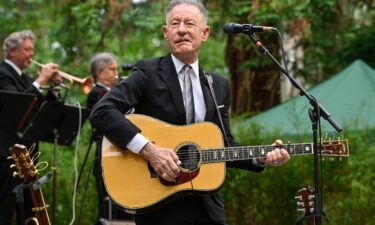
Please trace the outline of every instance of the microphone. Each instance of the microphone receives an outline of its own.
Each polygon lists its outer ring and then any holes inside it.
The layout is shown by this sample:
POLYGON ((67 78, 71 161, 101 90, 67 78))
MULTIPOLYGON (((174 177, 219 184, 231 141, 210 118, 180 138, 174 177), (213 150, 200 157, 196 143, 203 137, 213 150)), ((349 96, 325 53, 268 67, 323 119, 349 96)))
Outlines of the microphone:
POLYGON ((38 190, 43 184, 47 183, 47 182, 52 176, 52 172, 49 172, 42 177, 37 180, 32 186, 33 190, 38 190))
POLYGON ((133 69, 134 64, 123 64, 122 66, 121 64, 121 69, 124 71, 129 71, 133 69))
POLYGON ((225 33, 230 34, 242 33, 249 34, 256 32, 271 32, 269 31, 274 30, 276 29, 272 27, 260 26, 256 26, 252 24, 242 24, 232 23, 228 23, 224 25, 223 30, 225 33))

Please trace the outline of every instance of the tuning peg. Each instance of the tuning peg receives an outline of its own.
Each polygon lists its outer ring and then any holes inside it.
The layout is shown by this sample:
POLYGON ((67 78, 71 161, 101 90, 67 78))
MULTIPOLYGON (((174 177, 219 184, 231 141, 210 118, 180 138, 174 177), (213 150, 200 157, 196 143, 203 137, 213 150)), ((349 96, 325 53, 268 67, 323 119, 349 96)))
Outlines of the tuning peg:
POLYGON ((295 196, 294 198, 297 200, 302 201, 302 199, 303 201, 302 196, 295 196))
POLYGON ((14 173, 13 171, 13 177, 15 177, 19 175, 19 173, 15 171, 14 173))
POLYGON ((314 208, 313 207, 309 209, 310 213, 313 213, 314 212, 314 208))
POLYGON ((11 163, 10 168, 12 168, 16 167, 16 164, 12 164, 11 163))
POLYGON ((34 171, 30 171, 30 176, 33 177, 34 177, 39 174, 38 170, 34 171))
POLYGON ((8 156, 7 159, 8 160, 13 159, 13 157, 12 156, 8 156))
POLYGON ((303 207, 304 205, 304 203, 302 202, 297 202, 297 206, 299 207, 303 207))
POLYGON ((305 209, 303 208, 299 208, 298 207, 297 212, 301 212, 301 213, 305 214, 305 209))

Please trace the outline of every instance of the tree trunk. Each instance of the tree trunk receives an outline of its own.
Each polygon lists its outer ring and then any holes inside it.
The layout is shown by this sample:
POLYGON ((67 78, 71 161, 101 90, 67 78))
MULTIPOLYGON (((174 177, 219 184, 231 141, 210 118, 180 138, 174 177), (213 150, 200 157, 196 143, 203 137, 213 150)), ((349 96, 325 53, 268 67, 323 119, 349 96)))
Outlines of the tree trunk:
MULTIPOLYGON (((251 40, 241 41, 244 36, 236 35, 231 35, 228 39, 226 52, 227 60, 227 64, 231 75, 232 105, 232 114, 242 114, 263 111, 279 103, 280 103, 280 74, 277 68, 267 56, 263 54, 259 54, 257 49, 252 46, 251 40)), ((279 58, 277 49, 278 43, 276 39, 270 38, 270 36, 262 36, 262 41, 274 56, 277 60, 279 58)))

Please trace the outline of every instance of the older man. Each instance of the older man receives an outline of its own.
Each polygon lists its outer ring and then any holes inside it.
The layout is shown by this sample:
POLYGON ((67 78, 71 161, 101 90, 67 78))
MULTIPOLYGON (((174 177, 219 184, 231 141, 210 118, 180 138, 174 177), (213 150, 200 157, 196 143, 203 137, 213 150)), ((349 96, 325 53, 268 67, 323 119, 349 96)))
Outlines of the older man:
MULTIPOLYGON (((24 30, 22 31, 13 33, 8 36, 3 43, 3 47, 5 58, 0 64, 0 90, 23 93, 28 93, 35 94, 40 102, 46 99, 52 100, 56 98, 51 91, 45 98, 42 94, 40 87, 45 85, 50 81, 60 81, 62 78, 56 75, 58 66, 52 63, 47 64, 40 69, 35 81, 24 71, 30 66, 34 53, 35 36, 31 30, 24 30)), ((9 168, 12 161, 5 159, 9 154, 7 149, 16 143, 23 144, 29 147, 35 140, 22 138, 18 138, 15 131, 7 131, 0 128, 0 202, 0 224, 9 225, 13 218, 13 213, 15 209, 15 200, 11 190, 18 184, 21 183, 21 180, 12 176, 14 170, 9 168)), ((31 210, 32 206, 30 193, 25 191, 25 206, 26 216, 32 216, 31 210)))
MULTIPOLYGON (((210 121, 221 127, 221 123, 210 94, 208 84, 205 80, 203 70, 199 65, 199 51, 203 42, 207 41, 210 33, 210 28, 207 24, 207 15, 204 7, 201 2, 194 0, 172 0, 167 8, 166 23, 163 27, 163 34, 171 49, 171 54, 163 57, 141 60, 134 66, 133 73, 124 81, 114 88, 95 106, 91 116, 92 123, 99 129, 116 145, 124 149, 128 149, 148 161, 159 177, 171 182, 180 175, 179 158, 173 150, 167 149, 152 142, 142 135, 140 129, 123 117, 123 113, 133 107, 136 113, 148 115, 172 124, 181 125, 203 121, 210 121)), ((223 205, 218 193, 202 196, 197 194, 180 197, 148 213, 136 215, 136 225, 154 224, 173 225, 192 224, 209 225, 222 225, 227 224, 223 205)), ((226 134, 227 146, 236 145, 230 131, 230 122, 229 109, 231 100, 228 80, 220 76, 212 75, 214 92, 224 126, 222 133, 226 134)), ((245 169, 258 172, 263 170, 265 164, 276 166, 285 163, 290 157, 285 149, 277 148, 267 154, 266 158, 259 160, 249 160, 227 163, 227 166, 245 169)), ((280 145, 281 141, 275 143, 280 145)))

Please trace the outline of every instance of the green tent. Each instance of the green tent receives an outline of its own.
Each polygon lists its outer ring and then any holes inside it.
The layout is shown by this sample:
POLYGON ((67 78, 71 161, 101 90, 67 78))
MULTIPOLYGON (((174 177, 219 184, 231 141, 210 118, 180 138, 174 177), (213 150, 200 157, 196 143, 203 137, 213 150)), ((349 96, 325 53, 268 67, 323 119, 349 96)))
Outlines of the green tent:
MULTIPOLYGON (((351 65, 341 72, 328 80, 307 91, 312 95, 315 96, 342 127, 344 132, 347 130, 360 130, 370 128, 375 128, 375 70, 370 67, 364 62, 360 60, 356 60, 351 65)), ((310 105, 306 97, 302 96, 298 96, 266 111, 250 118, 240 125, 234 128, 241 126, 248 126, 252 123, 258 124, 266 131, 273 131, 282 134, 298 135, 312 133, 311 128, 311 123, 308 114, 308 109, 310 105)), ((329 133, 335 132, 328 122, 322 118, 322 132, 329 133)))

